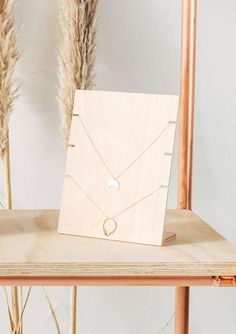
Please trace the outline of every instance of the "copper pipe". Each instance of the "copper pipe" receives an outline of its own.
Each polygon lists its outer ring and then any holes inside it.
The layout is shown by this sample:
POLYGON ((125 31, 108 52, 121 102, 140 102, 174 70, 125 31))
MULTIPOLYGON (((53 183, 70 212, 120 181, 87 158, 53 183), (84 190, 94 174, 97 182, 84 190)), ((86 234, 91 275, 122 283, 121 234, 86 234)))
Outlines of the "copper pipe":
MULTIPOLYGON (((0 277, 0 286, 16 286, 14 285, 22 286, 43 286, 41 285, 50 286, 100 286, 176 286, 184 288, 187 286, 206 286, 229 287, 236 287, 236 276, 138 276, 133 276, 20 276, 0 277)), ((186 294, 184 295, 183 289, 178 299, 186 299, 186 294), (184 298, 180 297, 184 296, 184 298)))
MULTIPOLYGON (((182 27, 181 50, 181 72, 180 95, 179 135, 179 157, 178 180, 178 209, 192 209, 192 169, 193 147, 194 106, 195 80, 195 65, 196 43, 196 24, 197 0, 182 0, 182 27)), ((184 287, 176 287, 176 302, 175 325, 175 334, 188 334, 189 310, 189 286, 184 287)))
POLYGON ((181 72, 180 95, 179 135, 179 157, 178 180, 178 209, 191 209, 192 203, 191 204, 192 196, 192 162, 193 140, 194 107, 195 74, 195 64, 196 42, 196 20, 197 0, 182 0, 182 35, 181 58, 181 72))
POLYGON ((181 286, 179 287, 188 285, 193 286, 210 286, 215 285, 215 277, 213 282, 212 276, 198 276, 200 277, 192 276, 93 276, 52 276, 54 277, 46 276, 15 276, 17 277, 12 276, 10 277, 0 277, 0 286, 11 286, 15 285, 22 286, 28 286, 26 285, 35 286, 47 285, 49 286, 53 285, 62 286, 181 286))
POLYGON ((188 333, 189 321, 189 288, 185 287, 179 287, 177 288, 176 289, 176 296, 175 317, 175 333, 178 334, 183 334, 188 333))

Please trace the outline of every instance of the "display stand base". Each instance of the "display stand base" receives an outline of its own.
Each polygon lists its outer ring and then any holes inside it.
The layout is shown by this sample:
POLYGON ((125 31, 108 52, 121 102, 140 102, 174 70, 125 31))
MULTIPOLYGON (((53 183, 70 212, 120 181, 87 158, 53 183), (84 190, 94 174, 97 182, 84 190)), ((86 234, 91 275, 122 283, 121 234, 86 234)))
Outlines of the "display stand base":
POLYGON ((164 231, 162 245, 165 245, 170 242, 176 239, 176 233, 172 232, 170 232, 164 231))

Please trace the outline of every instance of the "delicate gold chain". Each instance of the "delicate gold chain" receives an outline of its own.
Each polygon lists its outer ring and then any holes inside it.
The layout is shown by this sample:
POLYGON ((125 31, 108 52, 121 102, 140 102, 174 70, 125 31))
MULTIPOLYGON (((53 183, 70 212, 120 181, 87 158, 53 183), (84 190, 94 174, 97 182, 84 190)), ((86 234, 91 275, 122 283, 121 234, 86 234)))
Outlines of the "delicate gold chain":
POLYGON ((90 196, 80 185, 71 175, 65 175, 65 177, 71 179, 72 181, 80 190, 93 204, 106 218, 110 218, 112 219, 116 218, 135 206, 146 199, 150 197, 161 189, 168 189, 168 186, 164 185, 160 185, 159 187, 155 189, 151 192, 144 196, 127 207, 126 208, 111 216, 110 216, 93 200, 90 196))
POLYGON ((110 175, 111 175, 113 179, 116 179, 114 175, 109 167, 106 163, 102 156, 98 150, 95 143, 90 134, 87 128, 80 115, 78 114, 76 114, 79 118, 82 126, 89 139, 89 140, 98 156, 106 169, 110 175))
POLYGON ((105 168, 115 181, 116 180, 117 180, 140 159, 141 159, 146 152, 156 143, 169 127, 170 124, 174 124, 177 122, 173 121, 169 121, 167 125, 165 127, 154 139, 150 144, 146 146, 144 150, 130 163, 127 167, 118 174, 115 177, 115 175, 110 168, 106 162, 103 158, 96 145, 85 124, 83 120, 80 115, 81 114, 74 114, 74 116, 78 116, 80 120, 82 126, 89 140, 98 156, 105 168))

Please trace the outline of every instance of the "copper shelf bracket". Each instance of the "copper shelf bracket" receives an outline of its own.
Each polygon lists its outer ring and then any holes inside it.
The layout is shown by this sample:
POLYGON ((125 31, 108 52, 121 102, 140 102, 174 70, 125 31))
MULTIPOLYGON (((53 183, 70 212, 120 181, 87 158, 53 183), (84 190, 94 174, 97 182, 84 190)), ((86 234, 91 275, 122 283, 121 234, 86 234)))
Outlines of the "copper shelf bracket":
POLYGON ((213 276, 212 279, 212 286, 220 287, 229 286, 235 287, 236 285, 236 276, 213 276))

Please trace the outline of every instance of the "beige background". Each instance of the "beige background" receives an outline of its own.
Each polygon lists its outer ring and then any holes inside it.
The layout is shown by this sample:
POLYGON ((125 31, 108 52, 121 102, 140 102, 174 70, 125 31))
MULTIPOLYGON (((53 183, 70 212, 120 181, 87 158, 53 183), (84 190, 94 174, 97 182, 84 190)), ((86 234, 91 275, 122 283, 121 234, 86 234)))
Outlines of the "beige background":
MULTIPOLYGON (((219 0, 199 1, 198 38, 196 96, 196 117, 194 163, 194 209, 223 235, 236 244, 236 226, 232 216, 235 207, 236 121, 235 111, 236 105, 236 50, 234 41, 236 28, 236 3, 232 0, 223 2, 219 0)), ((11 121, 11 147, 14 208, 54 208, 59 206, 65 162, 65 155, 59 131, 59 118, 56 100, 56 60, 55 56, 57 0, 42 0, 36 1, 22 0, 17 2, 17 21, 23 24, 20 35, 20 42, 23 54, 17 69, 17 77, 23 79, 22 95, 18 100, 11 121)), ((96 73, 97 79, 97 89, 154 93, 164 93, 177 94, 179 89, 180 1, 166 0, 101 0, 98 30, 96 73)), ((121 334, 157 334, 162 325, 169 319, 174 309, 174 290, 170 288, 79 288, 79 319, 80 333, 85 334, 121 334)), ((234 334, 236 330, 236 289, 193 288, 191 302, 190 334, 224 333, 234 334)), ((34 288, 25 316, 25 333, 56 333, 48 308, 40 288, 34 288)), ((62 333, 68 333, 68 302, 69 290, 65 288, 51 288, 47 290, 54 304, 62 329, 62 333)), ((7 317, 3 297, 1 300, 0 332, 7 333, 7 317)), ((172 190, 168 205, 173 208, 176 202, 175 187, 176 175, 176 158, 172 175, 172 190)), ((173 333, 173 323, 163 333, 173 333)), ((1 185, 1 200, 5 196, 1 185)))

